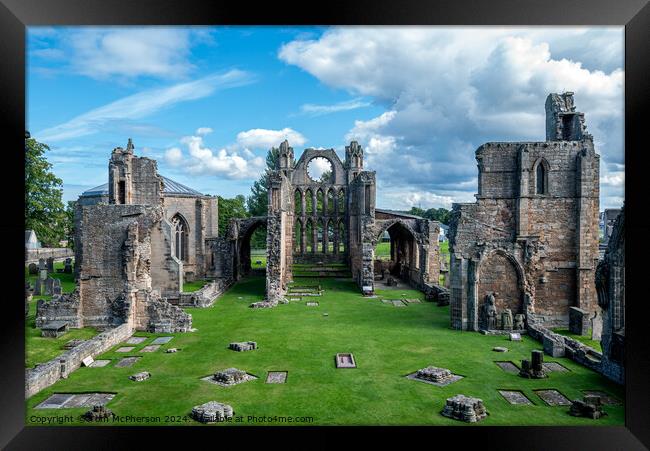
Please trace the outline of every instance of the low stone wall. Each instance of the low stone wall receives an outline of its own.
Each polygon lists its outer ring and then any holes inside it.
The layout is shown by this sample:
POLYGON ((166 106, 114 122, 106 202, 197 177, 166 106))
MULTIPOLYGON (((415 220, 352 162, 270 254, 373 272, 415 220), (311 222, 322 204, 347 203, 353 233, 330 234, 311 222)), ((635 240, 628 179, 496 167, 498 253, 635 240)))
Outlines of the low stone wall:
POLYGON ((190 292, 180 293, 177 305, 184 307, 208 307, 212 305, 216 299, 224 293, 228 289, 231 284, 227 283, 225 279, 216 279, 195 292, 190 292))
POLYGON ((438 285, 432 284, 424 283, 420 289, 424 292, 427 299, 430 300, 436 301, 439 306, 444 306, 449 305, 450 293, 448 289, 438 285))
POLYGON ((594 349, 574 339, 555 333, 548 329, 542 326, 534 324, 529 324, 528 329, 528 335, 543 344, 545 352, 555 357, 564 356, 569 358, 574 361, 603 375, 616 382, 620 383, 602 363, 602 354, 594 349))
POLYGON ((65 352, 46 363, 39 365, 32 369, 27 369, 25 377, 25 398, 29 398, 40 391, 52 385, 60 379, 65 378, 72 372, 79 368, 82 364, 82 360, 89 356, 93 358, 105 352, 114 346, 130 337, 133 333, 133 329, 131 325, 125 323, 119 326, 101 333, 93 338, 65 352))
POLYGON ((25 264, 34 263, 38 263, 40 258, 46 259, 51 257, 57 260, 62 260, 66 258, 74 258, 74 251, 70 248, 39 248, 37 249, 26 249, 25 256, 25 264))

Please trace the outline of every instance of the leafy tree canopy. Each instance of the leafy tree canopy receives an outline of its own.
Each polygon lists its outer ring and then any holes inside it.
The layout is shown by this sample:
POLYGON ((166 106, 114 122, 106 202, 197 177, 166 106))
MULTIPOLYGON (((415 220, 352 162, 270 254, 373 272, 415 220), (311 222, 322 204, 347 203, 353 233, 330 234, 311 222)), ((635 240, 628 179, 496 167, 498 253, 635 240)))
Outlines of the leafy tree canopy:
POLYGON ((219 213, 218 217, 219 231, 219 236, 224 236, 227 232, 229 224, 231 218, 244 218, 249 216, 246 206, 246 200, 244 195, 239 195, 232 199, 227 199, 220 196, 218 198, 218 202, 219 213))
POLYGON ((266 216, 268 211, 268 189, 269 185, 268 178, 269 171, 275 170, 277 162, 279 158, 279 149, 273 148, 268 151, 266 158, 266 168, 265 173, 261 175, 259 180, 254 182, 251 188, 251 194, 246 201, 247 209, 251 216, 266 216))
POLYGON ((50 149, 46 144, 38 142, 26 132, 25 147, 25 230, 34 230, 42 245, 48 247, 57 247, 66 234, 66 216, 62 199, 62 180, 56 177, 51 170, 52 166, 45 157, 45 152, 50 149))
POLYGON ((427 210, 417 207, 413 207, 405 213, 420 216, 427 219, 439 221, 443 224, 448 225, 451 217, 451 211, 444 208, 432 208, 427 210))

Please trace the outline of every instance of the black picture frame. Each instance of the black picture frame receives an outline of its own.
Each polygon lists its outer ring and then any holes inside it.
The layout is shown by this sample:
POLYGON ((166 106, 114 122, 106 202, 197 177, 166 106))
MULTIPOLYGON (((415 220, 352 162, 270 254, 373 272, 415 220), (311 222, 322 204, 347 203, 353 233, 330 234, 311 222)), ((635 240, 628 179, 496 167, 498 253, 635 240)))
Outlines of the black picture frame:
POLYGON ((302 441, 323 446, 329 441, 336 447, 341 433, 362 432, 376 439, 396 438, 406 446, 416 446, 413 434, 432 446, 450 446, 460 450, 472 442, 486 449, 632 450, 650 447, 650 365, 648 331, 648 309, 642 282, 650 226, 645 217, 646 196, 647 138, 642 113, 649 111, 650 6, 646 0, 518 0, 460 0, 445 2, 370 0, 351 2, 337 1, 283 5, 273 2, 215 2, 160 0, 0 0, 0 116, 7 132, 3 136, 4 217, 0 223, 5 251, 4 274, 11 288, 4 296, 0 326, 2 363, 0 374, 0 447, 7 449, 129 449, 143 439, 150 448, 179 438, 186 444, 202 441, 222 445, 226 437, 240 447, 261 439, 268 443, 286 444, 298 434, 302 441), (625 26, 625 168, 626 228, 626 289, 628 296, 626 322, 626 427, 426 427, 410 428, 348 427, 343 432, 330 427, 256 428, 253 435, 232 427, 25 427, 24 372, 24 342, 23 267, 17 263, 25 251, 21 240, 24 230, 24 197, 20 196, 24 170, 23 154, 26 106, 25 75, 25 27, 40 25, 161 25, 166 24, 191 25, 323 24, 332 25, 610 25, 625 26))

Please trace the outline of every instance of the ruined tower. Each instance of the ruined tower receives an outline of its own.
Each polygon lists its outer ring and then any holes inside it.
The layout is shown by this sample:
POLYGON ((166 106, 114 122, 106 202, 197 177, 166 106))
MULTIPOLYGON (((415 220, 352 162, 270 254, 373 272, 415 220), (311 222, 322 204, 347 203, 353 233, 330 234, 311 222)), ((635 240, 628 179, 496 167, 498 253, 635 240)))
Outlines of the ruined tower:
POLYGON ((567 325, 569 307, 575 306, 592 313, 597 307, 594 283, 594 274, 598 258, 599 166, 599 156, 595 152, 592 137, 586 130, 583 113, 577 112, 573 102, 573 93, 550 94, 546 101, 546 142, 490 142, 479 147, 476 152, 478 167, 478 191, 476 203, 454 204, 450 229, 451 327, 466 330, 479 330, 481 313, 486 296, 494 292, 499 313, 509 308, 513 314, 524 314, 528 322, 556 326, 567 325))

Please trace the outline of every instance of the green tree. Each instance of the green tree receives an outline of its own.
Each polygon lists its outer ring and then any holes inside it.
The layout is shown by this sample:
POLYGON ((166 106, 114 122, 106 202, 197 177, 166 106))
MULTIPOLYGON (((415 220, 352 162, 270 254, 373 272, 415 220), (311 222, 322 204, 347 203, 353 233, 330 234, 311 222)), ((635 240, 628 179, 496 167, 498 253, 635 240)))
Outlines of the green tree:
POLYGON ((261 175, 259 180, 254 182, 251 188, 251 195, 247 198, 246 203, 248 211, 251 216, 266 216, 268 211, 268 189, 269 185, 268 178, 269 172, 276 169, 276 164, 279 158, 279 148, 273 148, 268 151, 266 158, 266 171, 261 175))
POLYGON ((244 195, 239 195, 232 199, 227 199, 220 196, 218 197, 219 207, 219 216, 218 220, 219 224, 219 235, 224 237, 227 232, 229 224, 231 218, 244 218, 249 216, 246 206, 246 200, 244 195))
POLYGON ((45 246, 57 247, 60 240, 64 239, 65 235, 66 216, 62 199, 62 180, 56 177, 51 170, 52 166, 45 157, 45 153, 50 147, 43 143, 39 143, 26 132, 25 141, 25 230, 34 230, 41 243, 45 246))

